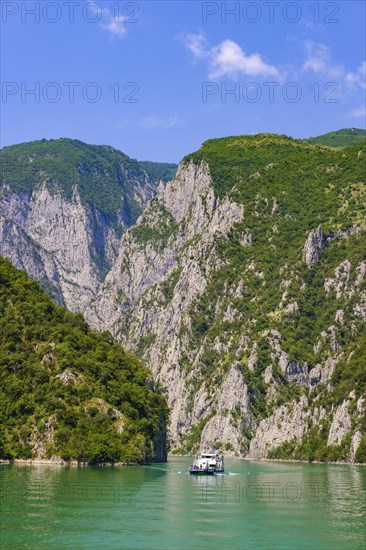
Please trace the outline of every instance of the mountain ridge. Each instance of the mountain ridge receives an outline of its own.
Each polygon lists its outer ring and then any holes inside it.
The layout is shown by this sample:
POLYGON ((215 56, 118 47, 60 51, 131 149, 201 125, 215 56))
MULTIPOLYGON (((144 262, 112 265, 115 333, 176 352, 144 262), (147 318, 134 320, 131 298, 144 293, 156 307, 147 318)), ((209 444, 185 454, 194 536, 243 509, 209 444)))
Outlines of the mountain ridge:
POLYGON ((364 356, 366 311, 365 282, 365 143, 339 149, 273 134, 261 134, 207 140, 198 151, 185 157, 179 166, 176 176, 149 201, 134 225, 127 229, 116 246, 111 268, 99 286, 80 306, 93 326, 111 331, 124 346, 136 353, 149 365, 158 381, 166 386, 172 411, 170 432, 175 452, 194 452, 200 444, 221 444, 228 454, 239 456, 363 462, 366 448, 364 356))

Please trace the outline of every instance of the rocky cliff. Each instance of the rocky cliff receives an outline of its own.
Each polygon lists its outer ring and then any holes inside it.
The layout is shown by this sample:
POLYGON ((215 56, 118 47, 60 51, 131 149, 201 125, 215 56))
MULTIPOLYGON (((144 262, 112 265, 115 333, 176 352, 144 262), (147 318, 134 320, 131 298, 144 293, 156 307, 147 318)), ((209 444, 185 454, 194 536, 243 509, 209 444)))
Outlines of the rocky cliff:
POLYGON ((365 144, 359 144, 339 150, 268 134, 208 140, 197 152, 183 160, 174 179, 149 202, 134 225, 124 232, 116 250, 112 267, 97 291, 89 294, 82 307, 88 320, 96 327, 109 330, 121 343, 144 359, 166 390, 171 411, 170 433, 172 450, 193 452, 200 443, 222 445, 228 454, 237 456, 366 461, 365 365, 366 291, 365 144))
POLYGON ((158 378, 168 389, 170 404, 172 408, 171 425, 172 434, 176 437, 179 431, 190 426, 196 422, 205 408, 212 409, 207 404, 207 391, 197 397, 192 409, 192 397, 190 390, 197 374, 194 367, 188 367, 187 345, 191 329, 190 306, 203 294, 210 276, 223 265, 216 250, 217 239, 227 234, 231 227, 243 218, 243 207, 227 198, 220 200, 215 197, 208 165, 204 163, 197 166, 193 162, 180 166, 176 177, 147 207, 137 223, 122 239, 120 253, 96 300, 86 312, 89 321, 100 328, 108 328, 127 346, 140 352, 158 378), (184 357, 187 363, 185 371, 180 364, 184 357))
POLYGON ((355 459, 358 444, 364 449, 365 411, 361 397, 364 373, 365 327, 365 232, 363 171, 365 150, 357 147, 342 155, 324 147, 312 147, 286 138, 263 135, 255 138, 214 140, 204 145, 201 151, 183 161, 174 180, 151 201, 135 225, 122 238, 119 255, 96 299, 85 312, 89 320, 101 328, 107 328, 128 347, 141 355, 167 389, 171 408, 171 436, 173 449, 192 451, 199 442, 223 444, 229 454, 245 456, 295 456, 308 459, 355 459), (348 422, 342 417, 343 403, 351 403, 352 414, 348 422), (355 390, 355 408, 349 394, 355 390))
POLYGON ((81 310, 95 294, 116 257, 121 234, 136 221, 144 206, 155 194, 159 181, 158 176, 174 166, 155 163, 144 163, 144 168, 137 162, 108 146, 89 146, 76 140, 61 139, 28 143, 2 149, 0 156, 1 172, 0 217, 0 254, 11 259, 14 265, 26 269, 29 275, 40 281, 45 289, 50 291, 57 301, 72 310, 81 310), (151 175, 145 171, 150 169, 151 175))

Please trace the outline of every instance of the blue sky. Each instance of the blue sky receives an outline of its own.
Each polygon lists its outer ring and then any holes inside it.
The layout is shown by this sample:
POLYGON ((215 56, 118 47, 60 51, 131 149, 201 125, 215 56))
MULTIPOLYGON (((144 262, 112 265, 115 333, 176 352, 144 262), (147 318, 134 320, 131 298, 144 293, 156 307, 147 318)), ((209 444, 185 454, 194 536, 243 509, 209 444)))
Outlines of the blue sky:
POLYGON ((209 138, 260 132, 284 133, 299 138, 312 136, 345 127, 365 127, 365 3, 361 1, 321 2, 274 2, 126 1, 57 0, 38 2, 1 0, 2 33, 1 146, 44 138, 72 137, 89 143, 109 144, 140 160, 177 162, 185 155, 199 148, 202 142, 209 138))

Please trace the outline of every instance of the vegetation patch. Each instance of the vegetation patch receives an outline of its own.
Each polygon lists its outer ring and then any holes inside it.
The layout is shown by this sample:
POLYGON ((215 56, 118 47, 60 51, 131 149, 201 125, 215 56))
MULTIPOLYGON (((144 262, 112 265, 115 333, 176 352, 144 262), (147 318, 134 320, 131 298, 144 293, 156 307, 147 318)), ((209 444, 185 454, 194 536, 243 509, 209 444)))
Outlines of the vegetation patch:
POLYGON ((88 326, 80 314, 72 314, 52 302, 35 281, 30 280, 24 272, 14 268, 8 260, 0 259, 0 458, 31 458, 40 454, 44 457, 56 456, 86 462, 141 462, 155 459, 157 437, 165 437, 165 424, 168 411, 165 399, 158 389, 153 391, 147 383, 152 374, 135 358, 114 341, 109 333, 99 333, 88 326), (118 421, 123 419, 123 431, 117 429, 118 421), (42 445, 42 451, 36 450, 35 439, 42 445))

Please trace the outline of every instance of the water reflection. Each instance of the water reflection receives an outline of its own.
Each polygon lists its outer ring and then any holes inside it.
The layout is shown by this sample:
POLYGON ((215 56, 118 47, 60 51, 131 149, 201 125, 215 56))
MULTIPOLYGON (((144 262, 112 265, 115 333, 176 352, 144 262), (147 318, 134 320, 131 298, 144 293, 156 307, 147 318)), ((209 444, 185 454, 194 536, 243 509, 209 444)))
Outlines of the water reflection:
POLYGON ((109 548, 228 548, 321 549, 364 550, 364 536, 366 468, 351 466, 293 464, 246 461, 227 461, 228 475, 194 477, 188 474, 189 458, 175 457, 166 464, 127 468, 117 467, 0 466, 2 538, 3 548, 95 548, 102 546, 109 548))

